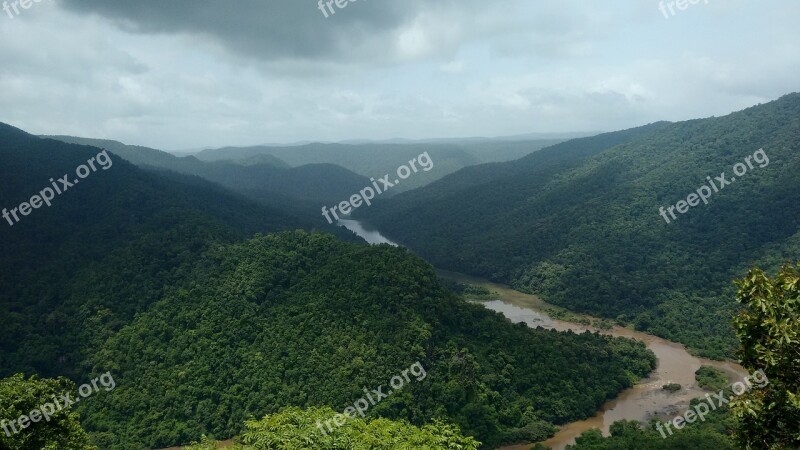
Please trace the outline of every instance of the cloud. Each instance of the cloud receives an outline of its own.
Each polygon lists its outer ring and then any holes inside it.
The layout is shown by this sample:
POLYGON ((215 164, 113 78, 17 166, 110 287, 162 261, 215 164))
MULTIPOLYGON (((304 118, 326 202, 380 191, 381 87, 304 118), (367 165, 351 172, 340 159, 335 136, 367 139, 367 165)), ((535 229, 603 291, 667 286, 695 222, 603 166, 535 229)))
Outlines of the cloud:
POLYGON ((313 61, 341 63, 393 63, 455 54, 466 43, 479 39, 493 40, 500 51, 512 51, 526 45, 546 54, 585 52, 602 22, 606 26, 608 16, 598 12, 596 7, 567 2, 536 5, 533 16, 526 17, 515 12, 530 10, 531 6, 525 0, 510 0, 500 3, 471 0, 438 0, 434 2, 422 0, 356 0, 326 19, 313 0, 239 0, 232 2, 209 0, 132 1, 128 0, 61 0, 61 5, 77 14, 94 14, 108 19, 125 31, 147 34, 189 34, 208 43, 217 44, 232 52, 265 62, 288 61, 313 61))
POLYGON ((326 20, 313 0, 244 0, 233 2, 201 0, 61 0, 57 3, 44 1, 14 19, 0 16, 0 120, 36 133, 84 135, 171 149, 293 141, 440 137, 622 129, 657 120, 679 120, 723 114, 800 90, 796 75, 800 68, 800 39, 790 18, 800 13, 800 2, 777 0, 774 9, 741 0, 701 4, 666 20, 654 4, 609 0, 590 3, 576 0, 480 2, 476 0, 359 0, 326 20))
MULTIPOLYGON (((216 42, 234 52, 263 60, 303 60, 360 61, 400 56, 412 46, 419 43, 407 25, 430 10, 422 0, 406 0, 402 2, 375 0, 361 0, 350 4, 327 20, 317 8, 317 3, 311 0, 238 0, 234 2, 211 0, 130 1, 126 0, 63 0, 62 5, 77 13, 98 15, 113 20, 120 28, 137 33, 186 33, 216 42)), ((444 0, 445 8, 455 5, 456 1, 444 0)), ((467 3, 478 3, 471 0, 463 0, 467 3)))

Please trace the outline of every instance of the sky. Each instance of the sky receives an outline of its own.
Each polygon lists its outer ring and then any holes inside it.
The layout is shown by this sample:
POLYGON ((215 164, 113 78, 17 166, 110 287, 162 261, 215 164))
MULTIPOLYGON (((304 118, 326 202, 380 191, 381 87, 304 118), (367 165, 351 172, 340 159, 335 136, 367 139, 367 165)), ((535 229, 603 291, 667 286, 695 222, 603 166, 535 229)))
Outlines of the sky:
POLYGON ((797 0, 701 0, 682 9, 673 1, 645 0, 356 0, 320 9, 317 0, 58 0, 4 0, 0 24, 0 120, 35 134, 60 134, 109 139, 168 150, 305 141, 406 138, 413 139, 618 130, 662 120, 677 121, 728 114, 800 90, 800 34, 797 30, 800 4, 797 0))

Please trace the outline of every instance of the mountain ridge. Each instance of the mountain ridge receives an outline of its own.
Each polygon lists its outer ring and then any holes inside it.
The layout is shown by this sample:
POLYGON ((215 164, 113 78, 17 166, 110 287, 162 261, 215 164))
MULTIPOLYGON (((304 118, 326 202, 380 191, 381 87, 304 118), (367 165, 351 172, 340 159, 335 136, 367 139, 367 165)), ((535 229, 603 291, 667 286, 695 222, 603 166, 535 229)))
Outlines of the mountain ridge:
POLYGON ((731 355, 733 332, 722 319, 733 312, 729 280, 755 262, 766 260, 775 268, 778 255, 790 254, 796 246, 800 212, 794 202, 800 182, 796 174, 800 136, 800 94, 789 94, 775 101, 724 116, 673 123, 655 123, 627 142, 613 142, 614 133, 570 141, 535 153, 513 163, 468 168, 420 190, 396 196, 359 213, 391 239, 407 245, 439 267, 506 282, 565 307, 608 317, 687 345, 714 358, 731 355), (754 169, 732 187, 715 194, 710 204, 695 208, 673 224, 665 224, 657 209, 671 205, 706 183, 706 177, 726 171, 762 147, 772 161, 767 169, 754 169), (712 254, 719 264, 705 263, 705 253, 712 254))

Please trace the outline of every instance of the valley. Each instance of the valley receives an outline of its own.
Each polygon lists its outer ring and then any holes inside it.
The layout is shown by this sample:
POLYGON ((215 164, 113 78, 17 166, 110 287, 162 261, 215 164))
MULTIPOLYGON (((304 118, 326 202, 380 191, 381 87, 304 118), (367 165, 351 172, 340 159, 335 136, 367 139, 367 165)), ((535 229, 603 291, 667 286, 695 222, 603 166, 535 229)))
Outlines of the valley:
MULTIPOLYGON (((652 335, 617 326, 609 330, 602 330, 589 325, 550 318, 547 311, 556 308, 535 295, 519 292, 505 285, 458 273, 439 269, 437 273, 443 278, 485 288, 500 295, 496 300, 481 302, 486 308, 501 313, 513 323, 524 323, 530 327, 539 327, 565 332, 583 333, 588 331, 642 341, 657 357, 657 367, 649 376, 632 387, 620 393, 618 397, 604 404, 597 414, 588 419, 563 425, 553 437, 543 442, 554 450, 563 450, 567 445, 574 444, 576 437, 593 428, 598 428, 607 434, 612 423, 622 420, 635 420, 644 423, 655 417, 669 419, 688 407, 690 400, 701 397, 708 392, 698 387, 694 373, 702 366, 710 366, 723 371, 731 382, 738 381, 748 375, 747 371, 736 362, 712 360, 691 355, 683 345, 652 335), (677 393, 668 393, 661 387, 669 383, 679 383, 683 388, 677 393)), ((396 245, 373 228, 356 220, 347 220, 340 223, 372 244, 387 244, 396 245)), ((529 450, 530 444, 503 446, 498 450, 529 450)), ((593 321, 599 319, 583 314, 581 318, 593 321)))
MULTIPOLYGON (((0 395, 0 450, 800 450, 800 47, 798 0, 716 2, 693 0, 643 2, 424 0, 393 2, 342 0, 149 1, 59 0, 21 14, 8 14, 0 27, 0 395)), ((41 0, 0 0, 22 10, 41 0)))

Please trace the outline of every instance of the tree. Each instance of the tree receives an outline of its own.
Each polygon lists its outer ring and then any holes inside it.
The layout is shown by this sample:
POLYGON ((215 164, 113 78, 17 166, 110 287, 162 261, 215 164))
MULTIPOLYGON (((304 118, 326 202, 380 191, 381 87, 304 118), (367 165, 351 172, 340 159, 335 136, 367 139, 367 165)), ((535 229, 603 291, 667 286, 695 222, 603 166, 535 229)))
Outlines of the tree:
POLYGON ((765 387, 752 390, 732 402, 734 413, 740 422, 736 437, 745 448, 771 449, 800 448, 800 359, 800 263, 796 266, 786 265, 779 272, 776 278, 770 279, 759 269, 751 270, 745 278, 737 281, 738 291, 737 300, 747 307, 734 321, 737 334, 742 344, 742 366, 753 372, 762 370, 769 382, 765 387))
MULTIPOLYGON (((386 419, 367 420, 359 417, 347 418, 328 407, 303 409, 295 407, 289 407, 276 414, 268 415, 261 420, 249 420, 241 439, 244 444, 237 444, 234 448, 238 450, 291 450, 305 448, 325 450, 398 450, 410 448, 432 450, 477 450, 480 443, 470 437, 463 437, 458 427, 440 422, 436 422, 419 427, 411 425, 404 421, 394 421, 386 419)), ((209 450, 216 447, 212 441, 205 437, 202 441, 187 448, 187 450, 209 450)))
POLYGON ((75 385, 65 378, 53 379, 43 379, 33 376, 27 381, 21 373, 0 381, 0 419, 4 427, 0 433, 0 449, 19 450, 59 450, 63 449, 76 450, 96 450, 94 446, 90 445, 88 436, 80 425, 77 414, 67 407, 62 409, 54 404, 60 396, 75 392, 75 385), (25 416, 20 425, 19 418, 25 416))

